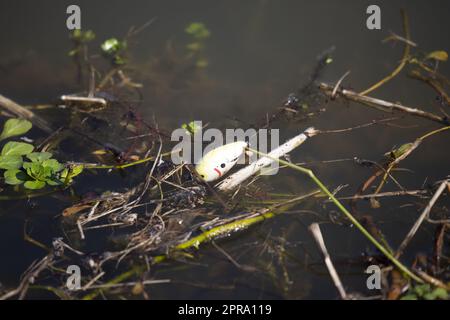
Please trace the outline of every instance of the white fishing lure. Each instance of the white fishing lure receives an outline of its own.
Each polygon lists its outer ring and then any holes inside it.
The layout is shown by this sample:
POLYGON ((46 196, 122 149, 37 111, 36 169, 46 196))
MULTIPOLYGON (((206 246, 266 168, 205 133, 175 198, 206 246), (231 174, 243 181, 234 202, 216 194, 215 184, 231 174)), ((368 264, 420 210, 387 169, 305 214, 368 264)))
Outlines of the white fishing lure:
POLYGON ((238 141, 221 146, 208 152, 199 162, 196 166, 195 169, 199 176, 205 181, 213 181, 218 179, 224 175, 236 164, 240 157, 244 154, 247 143, 243 141, 238 141))

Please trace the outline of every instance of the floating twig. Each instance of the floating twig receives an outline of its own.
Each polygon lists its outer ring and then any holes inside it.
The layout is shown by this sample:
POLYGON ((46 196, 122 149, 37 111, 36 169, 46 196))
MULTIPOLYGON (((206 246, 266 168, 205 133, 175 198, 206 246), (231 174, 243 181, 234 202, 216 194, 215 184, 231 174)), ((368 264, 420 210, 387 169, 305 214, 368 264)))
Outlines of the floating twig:
POLYGON ((426 190, 403 190, 399 191, 395 191, 379 193, 367 194, 361 195, 357 194, 353 196, 343 197, 339 197, 336 199, 343 200, 366 199, 377 198, 385 197, 402 196, 419 196, 427 194, 426 190))
POLYGON ((105 99, 101 98, 93 97, 88 97, 67 95, 63 95, 59 98, 63 101, 66 102, 75 102, 82 103, 87 104, 85 103, 92 104, 99 104, 103 106, 105 106, 107 105, 107 101, 105 99))
POLYGON ((327 268, 335 286, 337 289, 342 299, 345 300, 347 299, 347 294, 345 290, 337 272, 333 264, 330 256, 327 250, 320 228, 319 224, 314 223, 309 226, 309 230, 312 234, 317 244, 323 255, 324 261, 327 268))
POLYGON ((436 80, 430 77, 425 76, 421 74, 418 70, 414 70, 409 73, 410 77, 424 82, 434 89, 445 102, 447 106, 450 106, 450 98, 448 94, 445 91, 442 85, 436 80))
POLYGON ((334 88, 331 94, 331 99, 335 99, 336 95, 336 93, 344 79, 350 74, 350 71, 347 71, 336 83, 334 88))
POLYGON ((33 263, 28 269, 23 276, 22 280, 18 287, 8 292, 1 296, 0 295, 0 300, 5 300, 13 297, 19 294, 19 299, 21 300, 24 298, 29 287, 31 285, 41 272, 45 270, 53 260, 54 257, 52 253, 45 256, 40 260, 33 263))
POLYGON ((439 187, 425 208, 422 213, 416 221, 412 228, 410 230, 405 238, 400 245, 395 255, 396 259, 400 257, 404 250, 416 233, 423 221, 429 214, 431 210, 435 203, 441 195, 444 190, 449 184, 450 180, 446 180, 441 183, 439 187))
MULTIPOLYGON (((350 90, 345 89, 341 89, 337 91, 338 96, 339 94, 350 100, 362 103, 369 106, 377 108, 379 111, 379 107, 386 108, 390 110, 390 111, 394 110, 414 116, 425 118, 439 123, 445 125, 449 125, 450 123, 449 119, 429 112, 424 111, 418 108, 413 108, 405 106, 399 103, 395 103, 380 99, 367 96, 350 90)), ((325 83, 320 83, 319 88, 327 95, 331 97, 335 87, 325 83)))
POLYGON ((432 260, 435 274, 439 274, 441 272, 440 267, 442 252, 444 245, 444 240, 446 233, 446 229, 448 225, 444 223, 440 224, 436 227, 434 243, 433 250, 433 258, 432 260))
POLYGON ((433 285, 434 286, 442 288, 446 290, 450 290, 450 285, 447 285, 438 279, 435 278, 431 276, 422 270, 418 269, 419 270, 415 270, 425 281, 433 285))
POLYGON ((381 41, 384 43, 390 41, 400 41, 408 44, 412 47, 416 47, 418 46, 417 43, 416 43, 397 34, 391 31, 390 32, 390 36, 389 36, 381 41))
POLYGON ((35 114, 31 111, 15 102, 7 98, 0 94, 0 107, 4 108, 9 112, 21 118, 27 119, 40 129, 48 133, 52 133, 53 131, 50 126, 46 121, 35 114))

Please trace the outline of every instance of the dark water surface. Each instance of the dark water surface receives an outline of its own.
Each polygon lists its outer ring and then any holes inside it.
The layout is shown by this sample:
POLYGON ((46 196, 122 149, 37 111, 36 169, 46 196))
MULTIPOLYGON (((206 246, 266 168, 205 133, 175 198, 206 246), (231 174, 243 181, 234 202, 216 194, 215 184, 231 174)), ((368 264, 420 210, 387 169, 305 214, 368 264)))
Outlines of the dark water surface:
MULTIPOLYGON (((320 53, 334 45, 333 60, 322 76, 323 81, 334 83, 348 70, 352 71, 344 84, 356 90, 363 90, 392 71, 402 57, 402 44, 380 43, 392 31, 402 35, 401 7, 408 12, 412 39, 422 51, 449 50, 450 24, 448 17, 450 5, 449 1, 380 1, 383 29, 372 31, 365 27, 367 1, 260 1, 1 1, 0 9, 0 93, 23 104, 50 103, 60 95, 81 91, 75 80, 75 69, 67 53, 70 49, 65 11, 69 4, 79 4, 82 11, 82 28, 95 30, 95 45, 110 37, 123 37, 132 25, 139 26, 156 16, 154 23, 137 36, 131 50, 133 66, 143 66, 154 57, 161 56, 168 41, 180 49, 187 40, 183 30, 190 22, 203 22, 212 33, 206 44, 208 87, 195 91, 177 87, 176 78, 169 83, 165 77, 155 84, 155 76, 146 78, 144 66, 139 79, 143 84, 143 102, 138 109, 149 122, 155 117, 161 127, 170 131, 191 120, 198 119, 212 127, 224 128, 256 123, 278 107, 286 96, 307 80, 320 53)), ((317 217, 300 213, 280 217, 221 241, 220 246, 242 264, 274 270, 272 275, 246 272, 238 268, 213 247, 204 246, 192 264, 168 263, 155 268, 154 279, 171 279, 172 283, 152 286, 149 290, 151 298, 244 298, 333 299, 338 297, 307 227, 317 217), (278 258, 260 245, 270 236, 274 245, 284 246, 292 257, 286 260, 286 270, 281 269, 278 258)), ((59 215, 68 202, 51 196, 26 200, 0 202, 0 283, 6 286, 16 286, 20 276, 32 261, 46 253, 23 240, 24 224, 34 238, 49 246, 54 236, 62 236, 59 215)), ((305 162, 358 157, 378 161, 386 151, 440 127, 435 123, 422 119, 407 117, 396 122, 399 126, 378 125, 347 133, 319 135, 290 155, 295 162, 305 162)), ((327 246, 346 287, 369 295, 376 294, 365 289, 363 252, 374 253, 374 249, 356 229, 324 222, 322 229, 327 246)), ((444 178, 448 173, 450 158, 448 132, 425 141, 401 166, 410 170, 396 175, 405 188, 412 190, 444 178)), ((324 130, 345 128, 369 122, 387 114, 356 104, 332 102, 324 106, 311 106, 312 113, 323 107, 325 112, 301 122, 279 121, 280 135, 284 140, 309 126, 324 130)), ((372 209, 367 202, 360 202, 359 209, 372 216, 394 248, 398 246, 427 202, 412 197, 383 198, 380 209, 372 209)), ((380 98, 439 113, 435 91, 403 74, 371 94, 380 98)), ((341 185, 348 185, 339 195, 352 195, 373 171, 350 161, 329 164, 314 164, 310 166, 331 189, 341 185)), ((137 182, 119 173, 89 173, 77 179, 74 189, 80 194, 95 190, 120 190, 137 182)), ((290 170, 282 170, 277 176, 264 178, 263 182, 268 191, 295 195, 309 192, 315 186, 303 176, 290 170)), ((425 223, 402 258, 409 265, 418 252, 431 253, 434 227, 425 223)), ((331 204, 310 203, 307 208, 316 211, 325 222, 336 210, 331 204)), ((72 149, 69 141, 62 145, 67 160, 79 161, 80 150, 72 149)), ((101 239, 93 234, 87 250, 101 250, 101 239)), ((48 115, 55 124, 67 121, 54 112, 48 115)), ((111 131, 106 138, 113 142, 120 133, 111 131)), ((448 76, 450 69, 444 62, 439 71, 448 76)), ((383 191, 398 190, 390 182, 383 191)), ((448 197, 439 200, 449 205, 448 197)), ((300 205, 293 209, 305 209, 300 205)))

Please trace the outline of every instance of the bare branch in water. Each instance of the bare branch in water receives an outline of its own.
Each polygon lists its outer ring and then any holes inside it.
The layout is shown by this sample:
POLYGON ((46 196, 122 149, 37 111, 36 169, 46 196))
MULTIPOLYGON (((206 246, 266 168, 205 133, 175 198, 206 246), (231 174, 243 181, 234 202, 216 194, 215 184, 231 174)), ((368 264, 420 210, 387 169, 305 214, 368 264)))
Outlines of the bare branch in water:
POLYGON ((432 208, 446 187, 450 184, 450 180, 446 180, 442 182, 432 198, 431 199, 413 226, 410 230, 405 238, 400 245, 395 255, 396 259, 400 257, 404 250, 416 233, 420 226, 424 220, 429 214, 432 208))
POLYGON ((31 111, 15 102, 7 98, 0 94, 0 107, 5 109, 9 112, 17 116, 17 117, 27 119, 39 128, 44 131, 48 133, 52 133, 53 131, 50 125, 43 119, 35 114, 31 111))
POLYGON ((347 298, 347 294, 342 283, 338 274, 333 264, 330 256, 326 247, 320 228, 319 224, 314 223, 309 226, 309 230, 312 234, 317 244, 323 255, 324 260, 326 266, 333 281, 333 282, 337 289, 341 297, 341 299, 346 300, 347 298))
MULTIPOLYGON (((395 103, 367 96, 361 94, 350 90, 344 89, 337 90, 337 94, 354 101, 359 102, 372 107, 375 107, 379 110, 380 107, 389 111, 397 111, 414 116, 423 118, 437 122, 444 125, 449 125, 450 123, 447 117, 438 116, 438 115, 421 110, 422 109, 408 107, 398 103, 395 103)), ((331 97, 334 89, 334 86, 329 85, 325 83, 320 83, 319 88, 324 91, 325 94, 331 97)))

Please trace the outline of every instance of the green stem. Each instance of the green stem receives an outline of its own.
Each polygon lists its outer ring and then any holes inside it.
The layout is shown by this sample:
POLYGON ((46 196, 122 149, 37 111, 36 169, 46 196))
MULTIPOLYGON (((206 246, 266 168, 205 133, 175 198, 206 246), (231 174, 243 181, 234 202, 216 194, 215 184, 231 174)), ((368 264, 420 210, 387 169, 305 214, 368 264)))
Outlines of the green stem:
MULTIPOLYGON (((133 166, 148 162, 154 160, 155 158, 156 157, 152 156, 150 157, 149 157, 132 162, 121 165, 103 165, 87 164, 83 164, 84 168, 93 169, 122 169, 133 166)), ((161 158, 162 157, 168 156, 175 152, 180 151, 178 150, 173 150, 175 151, 168 152, 161 154, 161 158)))
MULTIPOLYGON (((218 237, 240 231, 249 227, 255 224, 274 217, 286 210, 288 210, 284 207, 276 211, 265 212, 253 217, 240 219, 220 226, 215 227, 181 243, 171 249, 169 254, 161 255, 153 257, 151 261, 153 265, 160 263, 168 259, 171 253, 188 249, 194 247, 198 250, 200 244, 213 240, 218 237)), ((116 284, 141 273, 145 270, 144 266, 137 266, 127 271, 110 280, 107 284, 116 284)), ((318 190, 310 193, 287 201, 284 206, 290 206, 299 201, 318 194, 318 190)), ((85 300, 91 300, 97 297, 103 290, 98 289, 86 295, 81 299, 85 300)), ((273 210, 280 205, 273 205, 272 208, 273 210)))
MULTIPOLYGON (((198 235, 186 241, 179 244, 172 249, 171 252, 181 251, 193 247, 198 248, 201 243, 213 240, 215 238, 227 234, 241 230, 266 219, 274 217, 276 214, 272 212, 267 212, 269 213, 262 214, 255 217, 239 220, 213 228, 198 235)), ((108 282, 107 284, 117 284, 135 275, 139 274, 144 270, 143 266, 136 266, 130 270, 119 275, 108 282)), ((81 298, 84 300, 91 300, 97 297, 102 291, 101 289, 97 289, 81 298)), ((168 259, 170 255, 160 255, 152 258, 152 264, 158 264, 168 259)))
MULTIPOLYGON (((135 275, 142 273, 145 269, 144 265, 138 266, 140 265, 138 265, 110 280, 107 284, 117 284, 122 282, 129 278, 130 278, 135 275)), ((91 300, 97 297, 103 290, 104 289, 97 289, 92 292, 86 295, 81 299, 83 300, 91 300)))
POLYGON ((272 157, 269 155, 250 148, 248 150, 255 153, 260 155, 271 159, 309 176, 318 186, 331 200, 340 210, 359 230, 368 240, 390 260, 400 270, 411 278, 420 283, 423 283, 422 279, 413 273, 397 259, 370 234, 353 216, 334 196, 323 184, 315 175, 312 170, 305 168, 299 166, 283 160, 276 158, 272 157))

